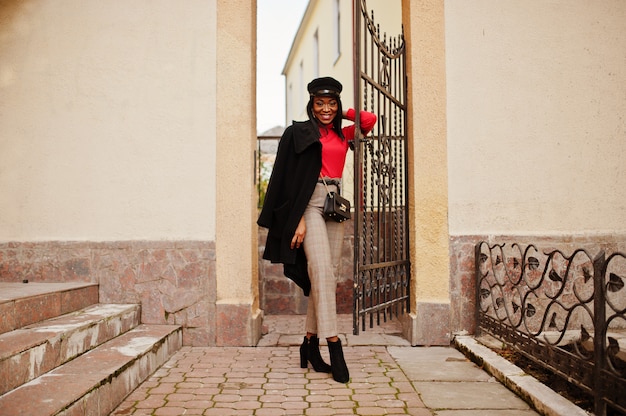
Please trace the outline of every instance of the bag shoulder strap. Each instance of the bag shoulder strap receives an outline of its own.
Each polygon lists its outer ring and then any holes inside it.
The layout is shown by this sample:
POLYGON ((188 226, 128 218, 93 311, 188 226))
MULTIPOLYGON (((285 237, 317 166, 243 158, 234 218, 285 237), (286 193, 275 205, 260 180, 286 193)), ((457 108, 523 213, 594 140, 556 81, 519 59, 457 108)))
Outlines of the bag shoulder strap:
POLYGON ((324 177, 323 178, 320 174, 320 177, 322 180, 326 189, 328 194, 330 194, 330 192, 324 177))

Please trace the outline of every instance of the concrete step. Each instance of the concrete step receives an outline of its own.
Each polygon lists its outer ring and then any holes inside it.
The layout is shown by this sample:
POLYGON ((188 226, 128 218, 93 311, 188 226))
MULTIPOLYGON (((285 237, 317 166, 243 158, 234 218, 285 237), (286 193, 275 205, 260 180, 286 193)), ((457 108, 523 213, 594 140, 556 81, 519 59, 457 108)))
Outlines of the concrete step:
POLYGON ((140 321, 140 305, 110 305, 98 304, 64 315, 8 332, 0 335, 0 394, 3 394, 65 363, 79 355, 139 325, 140 321))
POLYGON ((102 416, 110 414, 126 396, 170 358, 182 345, 182 330, 180 326, 168 325, 141 325, 120 336, 17 388, 0 396, 0 415, 15 416, 44 416, 59 415, 68 416, 87 415, 102 416))
POLYGON ((4 333, 71 312, 76 311, 90 305, 98 303, 98 285, 94 283, 77 282, 57 283, 18 283, 0 282, 0 334, 4 333))

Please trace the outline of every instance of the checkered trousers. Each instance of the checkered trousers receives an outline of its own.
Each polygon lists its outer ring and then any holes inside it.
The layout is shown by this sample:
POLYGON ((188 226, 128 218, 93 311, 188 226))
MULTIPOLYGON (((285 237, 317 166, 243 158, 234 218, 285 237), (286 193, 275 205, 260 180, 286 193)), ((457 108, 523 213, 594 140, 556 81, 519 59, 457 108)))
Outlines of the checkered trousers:
MULTIPOLYGON (((336 294, 337 280, 335 276, 335 271, 338 267, 341 255, 344 231, 343 224, 332 220, 327 220, 323 215, 323 207, 327 192, 326 188, 323 183, 318 183, 306 209, 304 215, 306 230, 303 245, 308 264, 308 271, 311 283, 311 291, 309 297, 305 330, 313 334, 317 334, 320 339, 328 338, 338 335, 336 305, 336 294)), ((337 186, 328 184, 328 190, 337 192, 337 186)))

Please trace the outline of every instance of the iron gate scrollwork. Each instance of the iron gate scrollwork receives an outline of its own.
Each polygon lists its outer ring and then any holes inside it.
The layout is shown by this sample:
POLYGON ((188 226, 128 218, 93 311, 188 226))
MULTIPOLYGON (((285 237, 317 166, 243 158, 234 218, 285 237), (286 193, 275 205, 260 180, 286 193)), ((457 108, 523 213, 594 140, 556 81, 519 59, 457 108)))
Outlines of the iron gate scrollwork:
POLYGON ((407 94, 405 44, 403 35, 387 39, 386 34, 382 36, 375 22, 374 13, 368 14, 366 0, 359 0, 356 7, 354 24, 355 32, 355 109, 370 111, 378 115, 378 121, 373 131, 365 138, 360 132, 360 119, 356 119, 354 187, 355 191, 354 298, 353 332, 358 335, 360 326, 365 331, 367 320, 370 327, 409 311, 410 270, 408 228, 407 146, 407 94))

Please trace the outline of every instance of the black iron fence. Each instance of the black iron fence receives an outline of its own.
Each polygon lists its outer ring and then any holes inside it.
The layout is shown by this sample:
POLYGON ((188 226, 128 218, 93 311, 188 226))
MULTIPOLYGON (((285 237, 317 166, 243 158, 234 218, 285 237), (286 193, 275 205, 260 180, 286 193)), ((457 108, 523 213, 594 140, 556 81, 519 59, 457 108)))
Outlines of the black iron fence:
POLYGON ((626 413, 626 255, 620 252, 607 253, 603 251, 594 256, 584 249, 576 249, 569 255, 557 249, 541 250, 533 245, 523 246, 519 244, 490 244, 484 241, 475 245, 475 262, 477 285, 477 333, 485 332, 497 338, 532 361, 556 374, 590 394, 594 400, 594 414, 603 416, 612 411, 626 413))

